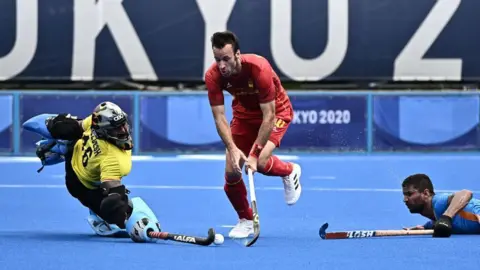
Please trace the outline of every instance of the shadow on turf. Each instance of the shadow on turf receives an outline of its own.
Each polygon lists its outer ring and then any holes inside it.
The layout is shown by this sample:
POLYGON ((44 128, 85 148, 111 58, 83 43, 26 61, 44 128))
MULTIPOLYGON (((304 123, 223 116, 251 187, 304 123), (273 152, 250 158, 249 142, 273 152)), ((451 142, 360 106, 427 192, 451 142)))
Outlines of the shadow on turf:
POLYGON ((11 238, 27 240, 55 241, 61 241, 59 242, 70 241, 86 241, 90 242, 94 241, 98 242, 113 241, 117 241, 120 239, 130 242, 132 242, 128 236, 108 237, 102 237, 94 234, 84 233, 58 232, 38 231, 36 232, 0 232, 0 238, 11 238))
MULTIPOLYGON (((134 243, 129 237, 128 235, 124 235, 108 237, 104 237, 89 233, 63 232, 38 231, 34 233, 25 231, 0 231, 0 243, 2 239, 3 240, 27 241, 56 242, 80 242, 101 243, 112 242, 122 244, 131 244, 138 245, 138 243, 134 243)), ((160 244, 162 243, 174 247, 180 247, 185 248, 185 246, 190 247, 202 247, 198 245, 193 245, 171 241, 164 241, 160 240, 156 243, 150 243, 153 244, 160 244)), ((217 247, 221 247, 225 245, 221 245, 217 247)), ((212 244, 211 246, 217 246, 212 244)))

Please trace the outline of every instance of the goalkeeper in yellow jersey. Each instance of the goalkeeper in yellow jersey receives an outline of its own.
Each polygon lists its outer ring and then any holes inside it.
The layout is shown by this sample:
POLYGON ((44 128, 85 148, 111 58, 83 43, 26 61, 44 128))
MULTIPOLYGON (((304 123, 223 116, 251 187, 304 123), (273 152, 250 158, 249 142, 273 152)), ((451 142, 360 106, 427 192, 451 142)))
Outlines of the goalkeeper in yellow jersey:
POLYGON ((132 240, 139 242, 146 242, 151 240, 142 232, 147 230, 160 231, 160 225, 155 215, 141 198, 129 198, 129 192, 121 180, 130 173, 132 166, 132 154, 133 142, 127 114, 116 104, 109 102, 103 102, 96 107, 91 115, 82 120, 68 114, 43 114, 33 117, 23 124, 24 129, 37 133, 44 138, 37 143, 37 155, 42 162, 43 166, 65 162, 66 186, 68 192, 90 211, 88 222, 97 235, 110 236, 128 233, 132 240), (145 217, 149 222, 145 225, 145 217))

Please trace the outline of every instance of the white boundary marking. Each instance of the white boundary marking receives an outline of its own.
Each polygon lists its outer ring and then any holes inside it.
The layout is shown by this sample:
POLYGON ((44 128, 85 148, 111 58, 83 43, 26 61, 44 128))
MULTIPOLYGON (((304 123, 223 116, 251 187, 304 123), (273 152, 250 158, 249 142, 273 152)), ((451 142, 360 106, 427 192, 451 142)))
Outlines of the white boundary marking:
MULTIPOLYGON (((177 190, 222 190, 225 188, 222 186, 184 186, 162 185, 128 185, 127 188, 132 189, 149 189, 154 190, 154 189, 177 190)), ((335 192, 402 192, 402 189, 374 188, 314 188, 303 188, 301 189, 307 191, 328 192, 330 191, 335 192)), ((52 184, 0 184, 0 189, 26 189, 30 188, 47 189, 61 189, 66 187, 64 185, 52 184)), ((256 187, 255 190, 272 191, 282 191, 285 189, 282 187, 256 187)), ((442 193, 446 193, 455 192, 459 190, 436 190, 437 192, 442 193)), ((473 193, 480 193, 480 190, 472 190, 473 193)))
POLYGON ((309 179, 320 180, 334 180, 337 178, 334 176, 312 176, 310 177, 309 178, 309 179))
MULTIPOLYGON (((132 156, 132 160, 138 162, 173 162, 196 161, 225 161, 225 155, 178 155, 176 156, 164 156, 166 157, 158 156, 132 156)), ((13 157, 6 156, 2 156, 0 159, 0 163, 40 163, 40 160, 36 157, 31 156, 25 157, 11 156, 13 157)), ((293 160, 297 160, 301 157, 292 155, 278 155, 279 159, 292 161, 293 160)))
MULTIPOLYGON (((207 160, 224 161, 225 159, 225 155, 219 155, 203 154, 204 155, 200 154, 196 155, 178 155, 177 154, 176 159, 180 160, 207 160)), ((285 160, 297 160, 301 157, 294 155, 278 155, 278 158, 285 160)), ((154 159, 157 157, 151 157, 154 159)))
MULTIPOLYGON (((480 161, 480 153, 478 154, 439 154, 437 155, 433 154, 389 155, 355 155, 351 156, 342 154, 322 155, 277 155, 281 160, 290 161, 300 160, 305 161, 311 161, 328 162, 332 161, 353 162, 357 162, 386 161, 390 162, 413 161, 439 161, 441 162, 453 160, 472 161, 480 161)), ((132 160, 136 162, 174 162, 197 161, 225 161, 225 155, 221 154, 193 154, 191 155, 156 156, 142 155, 138 155, 132 156, 132 160)), ((33 156, 21 157, 23 156, 0 156, 0 163, 38 163, 40 162, 38 158, 33 156)))
MULTIPOLYGON (((393 163, 405 161, 428 161, 445 162, 454 160, 467 161, 480 161, 480 154, 437 154, 424 154, 426 155, 412 153, 414 154, 384 155, 361 155, 363 154, 349 156, 341 154, 337 155, 333 154, 329 155, 277 155, 281 160, 290 161, 300 160, 303 161, 317 161, 321 163, 326 162, 370 162, 374 161, 385 162, 393 162, 393 163)), ((132 160, 135 162, 166 162, 207 161, 216 162, 225 160, 225 155, 221 154, 194 154, 192 155, 155 156, 146 156, 144 155, 132 156, 132 160)), ((16 163, 40 163, 40 161, 37 157, 31 156, 26 157, 14 156, 0 156, 0 164, 5 163, 9 164, 16 163)))

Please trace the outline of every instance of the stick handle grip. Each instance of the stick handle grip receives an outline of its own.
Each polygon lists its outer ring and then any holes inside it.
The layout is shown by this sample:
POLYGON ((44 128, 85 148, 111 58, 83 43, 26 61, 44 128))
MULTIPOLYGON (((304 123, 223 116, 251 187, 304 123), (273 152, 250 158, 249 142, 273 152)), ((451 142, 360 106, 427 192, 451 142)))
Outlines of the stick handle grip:
POLYGON ((375 231, 375 236, 379 237, 384 236, 399 236, 418 235, 431 235, 433 234, 433 230, 379 230, 375 231))
POLYGON ((253 215, 253 219, 254 235, 252 239, 246 243, 246 246, 249 247, 253 245, 258 239, 260 235, 260 223, 257 205, 254 180, 253 175, 252 169, 251 171, 250 167, 247 171, 248 175, 249 189, 251 203, 253 215))
POLYGON ((360 238, 381 237, 405 236, 414 235, 432 235, 434 230, 355 230, 357 231, 333 232, 327 232, 325 235, 325 239, 349 239, 360 238))
POLYGON ((252 202, 255 201, 256 201, 256 195, 254 182, 253 173, 251 169, 249 169, 247 170, 248 176, 249 187, 250 193, 250 198, 252 202))

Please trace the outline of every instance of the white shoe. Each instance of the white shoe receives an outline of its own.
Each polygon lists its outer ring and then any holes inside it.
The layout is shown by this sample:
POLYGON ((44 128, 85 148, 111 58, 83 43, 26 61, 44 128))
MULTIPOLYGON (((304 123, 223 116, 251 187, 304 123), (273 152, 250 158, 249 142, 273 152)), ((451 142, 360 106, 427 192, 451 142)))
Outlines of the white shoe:
POLYGON ((298 164, 292 163, 293 165, 293 170, 291 174, 287 176, 282 178, 283 179, 284 187, 284 192, 285 200, 288 205, 292 205, 296 203, 300 197, 302 189, 300 182, 301 172, 301 168, 298 164))
POLYGON ((240 220, 237 224, 229 233, 229 237, 232 238, 246 238, 254 234, 253 224, 253 220, 240 219, 240 220))

